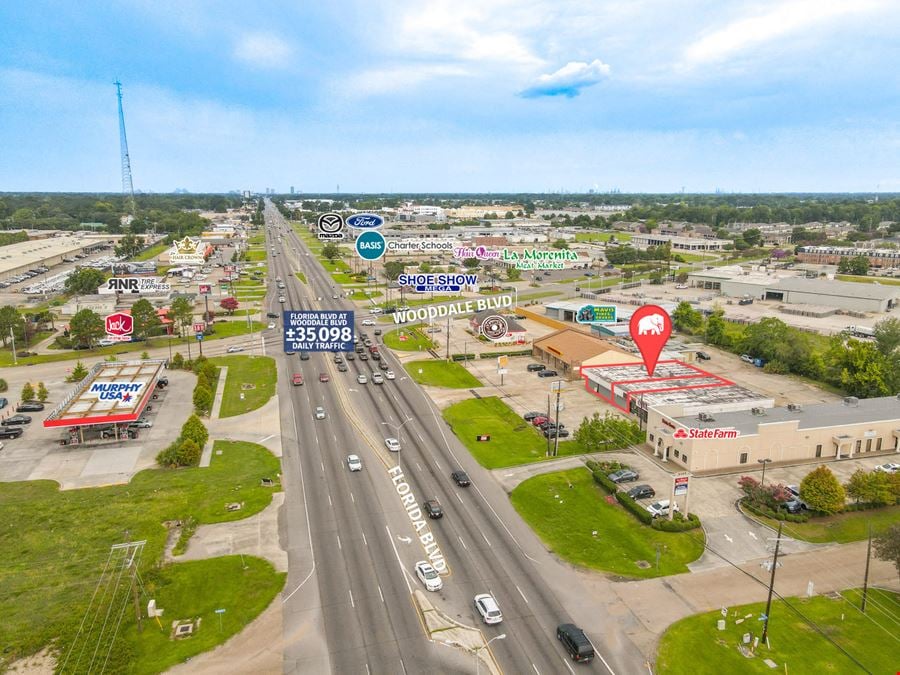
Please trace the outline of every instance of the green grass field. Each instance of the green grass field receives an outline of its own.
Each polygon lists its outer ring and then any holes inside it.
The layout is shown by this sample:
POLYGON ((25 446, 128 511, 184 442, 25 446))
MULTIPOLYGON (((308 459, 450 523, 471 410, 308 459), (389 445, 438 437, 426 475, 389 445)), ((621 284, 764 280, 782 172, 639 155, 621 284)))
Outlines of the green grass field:
POLYGON ((403 365, 413 380, 420 384, 448 388, 466 388, 479 387, 483 384, 460 364, 456 362, 452 362, 432 360, 411 361, 403 365))
POLYGON ((563 292, 560 291, 541 291, 543 292, 525 293, 520 293, 518 297, 519 301, 532 300, 548 297, 559 295, 563 292))
MULTIPOLYGON (((657 655, 656 672, 674 675, 706 675, 768 673, 850 673, 865 672, 859 666, 781 601, 775 598, 771 609, 769 627, 769 649, 760 644, 753 659, 743 656, 738 649, 743 634, 750 631, 753 637, 760 637, 762 625, 758 618, 766 607, 764 602, 730 608, 725 631, 717 631, 716 622, 723 617, 718 610, 692 616, 673 624, 662 636, 657 655), (762 661, 767 658, 775 662, 776 667, 772 670, 762 661), (744 622, 736 625, 734 619, 747 617, 744 622)), ((900 598, 897 594, 875 589, 870 590, 867 614, 859 612, 861 590, 843 591, 840 599, 818 596, 811 598, 791 598, 787 601, 800 612, 824 629, 829 638, 856 659, 871 673, 897 673, 896 627, 900 618, 900 598)))
POLYGON ((170 248, 170 246, 164 243, 160 243, 151 247, 131 258, 132 261, 147 261, 153 259, 168 248, 170 248))
POLYGON ((228 368, 220 414, 220 418, 243 414, 262 407, 275 393, 277 381, 277 373, 274 359, 270 357, 242 355, 229 355, 211 358, 211 362, 218 366, 224 366, 228 368), (240 387, 245 384, 251 384, 255 388, 245 390, 240 387), (242 392, 245 397, 241 399, 242 392))
POLYGON ((834 277, 838 280, 861 283, 885 285, 900 285, 900 279, 895 279, 880 277, 867 277, 848 275, 839 274, 834 277))
MULTIPOLYGON (((126 485, 60 491, 54 481, 2 482, 0 486, 0 559, 4 560, 0 572, 0 645, 0 670, 12 660, 35 652, 57 639, 63 652, 87 607, 112 545, 128 540, 146 540, 139 571, 146 580, 161 558, 167 534, 163 521, 194 518, 202 524, 244 519, 266 508, 278 486, 280 461, 263 447, 252 443, 216 441, 211 466, 204 468, 141 471, 126 485), (276 488, 261 487, 259 480, 265 476, 276 481, 276 488), (233 512, 225 511, 226 503, 243 502, 243 509, 233 512)), ((216 580, 225 592, 234 592, 230 587, 242 585, 239 568, 216 580)), ((194 602, 198 589, 171 584, 165 596, 182 595, 185 602, 194 602)), ((122 628, 127 631, 133 623, 133 614, 127 612, 122 628)), ((156 657, 163 660, 174 645, 169 643, 156 657)), ((253 617, 235 608, 233 613, 243 621, 253 617)), ((167 608, 164 624, 179 616, 167 608)), ((150 597, 142 597, 144 607, 150 597)))
MULTIPOLYGON (((791 537, 815 543, 845 543, 867 539, 869 526, 871 525, 873 534, 878 535, 892 525, 900 523, 900 505, 862 511, 849 512, 823 517, 815 517, 804 523, 785 522, 784 531, 791 537)), ((747 511, 747 515, 760 521, 773 528, 778 529, 778 521, 753 514, 747 511)))
POLYGON ((307 279, 304 273, 302 272, 296 272, 295 274, 296 276, 302 283, 307 284, 307 279))
POLYGON ((367 291, 361 288, 361 289, 353 291, 349 296, 350 299, 368 303, 369 299, 381 297, 384 294, 380 291, 376 290, 367 291))
POLYGON ((680 533, 662 532, 643 524, 616 502, 609 503, 604 492, 595 483, 586 467, 532 477, 519 485, 509 494, 513 506, 555 554, 571 563, 628 577, 647 578, 687 572, 687 563, 697 559, 703 553, 703 536, 700 530, 680 533), (660 552, 659 569, 655 568, 657 548, 660 552), (649 566, 638 566, 641 561, 649 566))
POLYGON ((244 252, 243 260, 251 262, 258 261, 265 261, 267 258, 267 252, 263 249, 249 249, 244 252))
MULTIPOLYGON (((462 442, 482 465, 490 469, 517 465, 546 460, 547 440, 540 431, 517 415, 497 397, 487 397, 479 399, 473 398, 452 405, 443 410, 442 415, 462 442), (475 440, 477 435, 491 435, 491 441, 481 442, 475 440)), ((559 443, 559 456, 580 454, 584 453, 584 448, 574 441, 561 439, 559 443)))
POLYGON ((406 326, 386 332, 383 336, 383 341, 386 346, 397 351, 424 351, 435 347, 434 342, 421 331, 424 330, 423 324, 414 326, 406 326), (405 335, 408 339, 404 341, 400 340, 401 335, 405 335))
POLYGON ((331 277, 335 284, 342 285, 348 285, 358 283, 352 276, 346 273, 340 272, 331 273, 331 277))

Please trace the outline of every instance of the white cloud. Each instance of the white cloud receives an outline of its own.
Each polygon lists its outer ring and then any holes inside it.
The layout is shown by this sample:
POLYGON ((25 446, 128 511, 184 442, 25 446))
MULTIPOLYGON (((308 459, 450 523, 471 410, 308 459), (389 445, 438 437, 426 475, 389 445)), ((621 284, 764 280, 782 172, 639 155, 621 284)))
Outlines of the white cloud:
POLYGON ((787 2, 779 0, 751 16, 745 16, 707 34, 688 46, 684 53, 684 65, 688 67, 723 61, 736 54, 758 46, 802 31, 815 25, 837 20, 848 15, 884 8, 888 4, 882 0, 794 0, 787 2))
POLYGON ((564 96, 571 98, 580 94, 583 88, 595 85, 608 77, 611 69, 609 65, 597 59, 589 63, 572 61, 552 73, 540 75, 534 83, 519 94, 527 98, 546 96, 564 96))
POLYGON ((395 65, 366 70, 352 76, 347 82, 348 86, 340 88, 349 95, 361 95, 384 94, 399 92, 412 88, 422 83, 436 78, 457 77, 469 75, 470 71, 464 67, 452 64, 444 64, 427 63, 423 64, 395 65))
POLYGON ((267 68, 282 68, 289 64, 290 60, 294 53, 293 47, 287 42, 274 34, 262 32, 254 32, 241 35, 234 46, 234 55, 237 59, 256 67, 267 68))

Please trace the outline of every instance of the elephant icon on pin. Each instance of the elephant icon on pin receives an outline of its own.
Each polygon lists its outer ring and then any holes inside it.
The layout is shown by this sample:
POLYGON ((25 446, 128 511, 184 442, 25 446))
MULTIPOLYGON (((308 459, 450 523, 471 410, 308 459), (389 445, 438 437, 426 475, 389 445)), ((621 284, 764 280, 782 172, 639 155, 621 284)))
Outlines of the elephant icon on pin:
POLYGON ((641 318, 638 323, 638 335, 661 335, 665 328, 665 321, 662 315, 653 313, 641 318))

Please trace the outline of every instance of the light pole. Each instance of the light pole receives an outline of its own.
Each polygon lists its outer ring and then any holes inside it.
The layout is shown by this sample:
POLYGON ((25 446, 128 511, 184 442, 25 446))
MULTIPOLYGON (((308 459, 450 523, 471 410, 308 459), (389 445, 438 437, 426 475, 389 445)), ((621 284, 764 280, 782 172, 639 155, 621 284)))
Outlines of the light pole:
POLYGON ((769 463, 773 460, 769 458, 764 458, 762 459, 758 459, 757 462, 762 465, 762 474, 761 478, 760 487, 764 487, 765 474, 766 466, 769 463))
POLYGON ((481 649, 485 649, 495 640, 501 640, 507 638, 505 633, 494 637, 489 640, 485 645, 475 648, 474 652, 476 665, 476 675, 479 671, 479 662, 478 653, 481 649))
MULTIPOLYGON (((402 447, 400 431, 404 425, 414 420, 412 418, 408 418, 398 425, 392 423, 386 422, 381 422, 382 425, 388 426, 395 430, 396 435, 398 444, 402 447)), ((397 462, 399 467, 400 461, 400 456, 398 450, 398 458, 397 462)))

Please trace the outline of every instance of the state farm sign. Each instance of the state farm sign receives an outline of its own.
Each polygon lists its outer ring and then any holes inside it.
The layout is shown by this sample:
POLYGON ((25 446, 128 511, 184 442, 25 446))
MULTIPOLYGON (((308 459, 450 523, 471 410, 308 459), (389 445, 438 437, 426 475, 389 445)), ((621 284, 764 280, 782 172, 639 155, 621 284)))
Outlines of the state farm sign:
POLYGON ((120 312, 116 312, 105 317, 105 323, 106 331, 109 337, 123 340, 127 340, 133 331, 133 319, 131 315, 120 312))
POLYGON ((711 428, 706 429, 690 428, 678 428, 673 435, 673 438, 678 439, 731 439, 738 438, 741 433, 735 429, 711 428))

